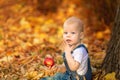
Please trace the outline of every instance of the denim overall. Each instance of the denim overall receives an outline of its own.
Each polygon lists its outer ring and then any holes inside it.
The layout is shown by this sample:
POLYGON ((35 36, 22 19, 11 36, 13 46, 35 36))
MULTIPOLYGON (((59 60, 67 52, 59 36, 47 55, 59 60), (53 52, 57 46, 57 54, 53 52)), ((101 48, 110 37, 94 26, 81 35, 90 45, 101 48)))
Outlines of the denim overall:
MULTIPOLYGON (((86 80, 92 80, 92 72, 90 64, 90 60, 88 57, 88 69, 85 75, 84 76, 82 75, 78 75, 76 71, 72 71, 70 70, 68 65, 67 62, 66 58, 65 57, 65 53, 63 53, 63 57, 64 63, 66 67, 66 72, 62 74, 63 73, 57 73, 55 76, 51 77, 46 77, 39 80, 77 80, 76 77, 77 75, 79 78, 79 80, 83 80, 83 76, 84 78, 85 76, 86 80)), ((87 48, 82 44, 80 45, 76 48, 83 47, 84 47, 88 53, 88 51, 87 48)))
MULTIPOLYGON (((79 76, 79 80, 83 80, 83 77, 85 77, 86 80, 92 80, 92 72, 90 64, 90 59, 88 57, 88 69, 85 75, 83 76, 84 75, 78 75, 76 71, 72 71, 70 70, 65 57, 65 52, 63 55, 64 63, 66 67, 67 71, 66 69, 65 76, 61 79, 64 80, 76 80, 76 76, 79 76), (68 78, 69 79, 64 79, 64 78, 68 78)), ((88 51, 87 48, 82 44, 80 45, 76 48, 83 47, 84 47, 88 53, 88 51)))

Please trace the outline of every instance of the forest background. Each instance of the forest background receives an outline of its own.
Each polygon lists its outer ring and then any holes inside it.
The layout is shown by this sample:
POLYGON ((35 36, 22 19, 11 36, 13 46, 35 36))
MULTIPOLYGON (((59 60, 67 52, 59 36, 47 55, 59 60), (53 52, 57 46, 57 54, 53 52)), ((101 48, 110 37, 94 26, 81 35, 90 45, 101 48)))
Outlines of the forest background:
MULTIPOLYGON (((52 56, 54 60, 56 65, 62 64, 63 60, 62 59, 61 42, 62 44, 62 35, 63 31, 62 27, 64 22, 68 17, 72 16, 76 16, 83 20, 83 21, 85 25, 85 37, 84 42, 87 47, 88 47, 93 73, 93 79, 96 80, 100 71, 101 65, 104 58, 106 54, 107 45, 110 38, 111 31, 113 24, 113 23, 115 16, 116 4, 114 0, 100 0, 99 2, 96 0, 83 0, 85 1, 79 0, 32 0, 1 0, 0 3, 0 79, 3 80, 37 80, 40 78, 47 76, 52 76, 57 72, 56 70, 48 69, 43 63, 46 56, 52 56)), ((109 80, 115 80, 115 73, 114 72, 112 73, 108 74, 102 79, 109 80)))

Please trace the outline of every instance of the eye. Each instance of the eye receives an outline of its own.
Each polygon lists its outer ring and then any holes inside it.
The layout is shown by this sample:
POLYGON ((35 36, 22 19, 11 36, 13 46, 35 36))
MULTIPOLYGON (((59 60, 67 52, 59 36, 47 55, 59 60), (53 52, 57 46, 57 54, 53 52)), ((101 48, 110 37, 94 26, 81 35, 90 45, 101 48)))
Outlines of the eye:
POLYGON ((64 34, 67 34, 67 32, 64 32, 64 34))
POLYGON ((73 34, 75 34, 75 32, 70 32, 73 34))

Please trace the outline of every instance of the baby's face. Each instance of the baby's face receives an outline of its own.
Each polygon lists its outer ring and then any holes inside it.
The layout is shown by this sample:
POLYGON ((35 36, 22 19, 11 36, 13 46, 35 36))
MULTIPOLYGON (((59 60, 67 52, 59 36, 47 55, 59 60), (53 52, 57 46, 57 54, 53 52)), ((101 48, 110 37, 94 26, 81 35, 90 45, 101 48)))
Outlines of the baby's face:
POLYGON ((73 45, 77 45, 80 41, 80 32, 81 34, 80 30, 80 26, 74 24, 70 24, 68 25, 63 27, 64 32, 63 37, 63 38, 65 42, 66 44, 67 42, 67 44, 72 46, 73 45))

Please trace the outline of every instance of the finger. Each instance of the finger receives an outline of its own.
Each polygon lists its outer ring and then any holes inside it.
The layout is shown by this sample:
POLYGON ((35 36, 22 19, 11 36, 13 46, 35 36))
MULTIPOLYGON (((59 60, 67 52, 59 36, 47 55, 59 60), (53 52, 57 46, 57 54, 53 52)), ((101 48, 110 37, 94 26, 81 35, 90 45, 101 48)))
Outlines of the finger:
POLYGON ((49 66, 48 69, 51 69, 51 66, 49 66))
POLYGON ((63 39, 63 46, 67 45, 66 44, 66 43, 63 39))
POLYGON ((55 65, 50 68, 53 69, 56 67, 56 66, 55 65))
POLYGON ((57 70, 57 66, 53 66, 51 69, 54 71, 55 70, 57 70))

